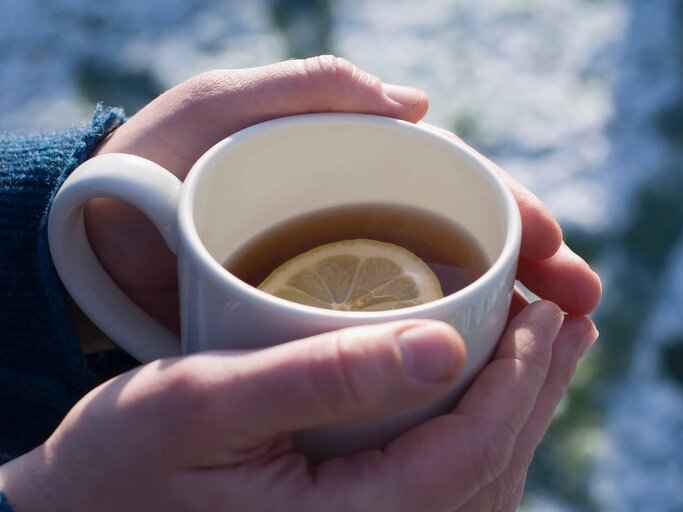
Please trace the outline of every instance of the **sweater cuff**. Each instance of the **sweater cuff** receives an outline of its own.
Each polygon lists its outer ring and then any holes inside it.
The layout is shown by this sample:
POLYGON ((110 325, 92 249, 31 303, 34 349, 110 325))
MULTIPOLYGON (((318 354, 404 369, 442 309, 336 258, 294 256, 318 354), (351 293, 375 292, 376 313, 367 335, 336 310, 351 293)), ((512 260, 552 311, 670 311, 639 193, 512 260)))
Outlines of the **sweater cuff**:
POLYGON ((6 497, 2 491, 0 491, 0 512, 13 512, 13 511, 6 497))
POLYGON ((56 192, 71 172, 86 159, 100 141, 124 122, 122 109, 110 109, 98 105, 90 124, 83 128, 48 134, 20 135, 0 135, 0 306, 0 408, 3 412, 3 424, 0 430, 0 452, 16 457, 43 442, 77 400, 92 387, 92 379, 71 323, 64 290, 53 266, 47 241, 47 215, 56 192))

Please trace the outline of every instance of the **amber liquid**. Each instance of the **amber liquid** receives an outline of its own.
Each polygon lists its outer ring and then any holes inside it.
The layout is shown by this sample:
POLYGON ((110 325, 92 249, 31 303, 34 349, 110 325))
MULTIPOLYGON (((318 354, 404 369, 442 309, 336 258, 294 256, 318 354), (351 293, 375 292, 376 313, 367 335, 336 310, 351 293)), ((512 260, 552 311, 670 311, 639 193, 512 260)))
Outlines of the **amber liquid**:
POLYGON ((444 295, 453 293, 467 286, 480 277, 489 268, 489 263, 481 247, 465 229, 445 217, 418 208, 387 204, 357 204, 320 210, 293 218, 274 226, 250 240, 224 264, 229 271, 242 280, 256 287, 276 268, 291 258, 323 244, 354 238, 367 238, 396 244, 409 250, 426 262, 439 279, 444 295))

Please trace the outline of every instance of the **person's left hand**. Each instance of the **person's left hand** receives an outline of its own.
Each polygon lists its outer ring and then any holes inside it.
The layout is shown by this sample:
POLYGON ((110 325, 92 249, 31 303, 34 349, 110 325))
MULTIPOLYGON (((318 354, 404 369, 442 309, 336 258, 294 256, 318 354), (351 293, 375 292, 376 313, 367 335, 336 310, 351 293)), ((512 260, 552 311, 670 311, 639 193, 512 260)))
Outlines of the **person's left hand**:
MULTIPOLYGON (((215 143, 241 129, 262 121, 294 114, 331 111, 375 114, 416 122, 424 116, 428 107, 427 95, 418 90, 384 84, 377 78, 358 69, 346 60, 328 55, 304 60, 292 60, 258 68, 212 71, 193 78, 168 91, 145 107, 101 144, 95 153, 123 152, 145 157, 163 166, 182 180, 196 160, 215 143)), ((153 225, 140 212, 121 202, 104 198, 90 201, 86 208, 85 219, 88 236, 95 252, 105 268, 122 289, 140 306, 171 329, 179 330, 176 260, 153 225)), ((583 315, 596 308, 601 292, 599 279, 586 263, 563 243, 560 227, 537 197, 499 170, 516 198, 522 216, 523 232, 518 278, 538 296, 555 302, 566 312, 583 315)), ((518 297, 513 306, 513 313, 518 312, 525 302, 518 297)))

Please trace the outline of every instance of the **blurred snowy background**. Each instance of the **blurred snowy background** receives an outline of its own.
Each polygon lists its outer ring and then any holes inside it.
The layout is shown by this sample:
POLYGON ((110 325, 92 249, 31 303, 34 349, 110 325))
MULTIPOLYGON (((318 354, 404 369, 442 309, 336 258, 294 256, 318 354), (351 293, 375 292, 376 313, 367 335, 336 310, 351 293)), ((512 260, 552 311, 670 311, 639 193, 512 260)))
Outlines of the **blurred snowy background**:
POLYGON ((683 199, 683 0, 371 0, 120 0, 108 3, 83 0, 0 0, 0 130, 60 128, 87 120, 96 101, 123 106, 130 115, 164 89, 206 69, 244 67, 332 51, 389 82, 421 86, 432 98, 428 121, 453 130, 536 192, 563 224, 568 242, 597 267, 603 278, 605 298, 595 317, 602 336, 598 347, 585 359, 531 468, 523 511, 570 511, 671 512, 683 510, 683 199))

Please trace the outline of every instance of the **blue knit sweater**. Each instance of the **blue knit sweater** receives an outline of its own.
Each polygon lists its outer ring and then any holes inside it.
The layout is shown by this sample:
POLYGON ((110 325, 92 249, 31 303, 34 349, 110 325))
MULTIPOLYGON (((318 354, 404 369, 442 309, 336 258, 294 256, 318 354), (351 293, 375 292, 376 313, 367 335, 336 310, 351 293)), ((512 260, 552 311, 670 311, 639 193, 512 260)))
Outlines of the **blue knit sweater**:
POLYGON ((16 135, 0 134, 0 464, 39 445, 48 437, 71 407, 96 384, 97 379, 81 350, 67 310, 66 296, 52 264, 47 243, 46 220, 48 210, 55 193, 69 173, 85 160, 100 140, 117 128, 125 120, 121 109, 108 109, 98 106, 91 123, 87 127, 44 135, 16 135))

